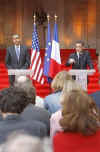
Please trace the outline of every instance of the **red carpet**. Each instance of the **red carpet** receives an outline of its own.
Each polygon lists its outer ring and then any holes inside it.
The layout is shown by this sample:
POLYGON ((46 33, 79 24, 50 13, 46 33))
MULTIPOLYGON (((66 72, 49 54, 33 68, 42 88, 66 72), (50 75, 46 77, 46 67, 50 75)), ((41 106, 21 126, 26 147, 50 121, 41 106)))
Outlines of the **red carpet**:
MULTIPOLYGON (((94 66, 96 70, 96 72, 91 76, 89 76, 88 92, 88 93, 97 92, 95 91, 100 90, 100 86, 99 81, 100 76, 97 68, 97 61, 96 50, 92 49, 90 51, 92 58, 92 59, 94 62, 94 66)), ((9 87, 9 83, 8 78, 7 70, 5 66, 5 55, 6 51, 4 50, 0 50, 0 89, 2 89, 8 87, 9 87)), ((38 95, 42 97, 44 97, 50 93, 51 91, 49 84, 46 83, 45 85, 41 85, 33 81, 33 85, 34 84, 36 88, 37 94, 38 95)), ((61 55, 62 65, 63 63, 62 68, 62 70, 67 70, 69 69, 64 66, 64 65, 66 61, 67 57, 68 59, 69 54, 73 52, 75 50, 61 50, 61 55)), ((41 57, 44 58, 44 50, 41 50, 41 57)))

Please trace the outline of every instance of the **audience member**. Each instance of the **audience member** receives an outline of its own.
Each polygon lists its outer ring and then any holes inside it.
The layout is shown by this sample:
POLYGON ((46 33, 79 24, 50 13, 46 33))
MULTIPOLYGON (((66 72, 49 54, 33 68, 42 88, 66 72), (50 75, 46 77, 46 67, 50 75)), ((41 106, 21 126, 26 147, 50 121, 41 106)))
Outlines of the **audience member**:
POLYGON ((44 107, 48 110, 50 114, 54 113, 60 109, 61 107, 60 101, 60 97, 64 84, 66 80, 72 80, 72 76, 67 73, 69 72, 65 71, 62 71, 58 73, 54 78, 51 84, 51 88, 52 88, 54 92, 53 93, 49 95, 44 98, 44 107))
POLYGON ((35 105, 36 93, 35 88, 33 86, 32 82, 28 77, 24 76, 20 76, 16 78, 15 81, 15 86, 21 88, 25 91, 26 91, 27 94, 29 99, 31 99, 29 104, 28 105, 24 110, 21 115, 21 117, 25 120, 37 120, 45 124, 47 128, 48 134, 49 136, 50 126, 50 116, 48 111, 43 108, 39 107, 35 105))
MULTIPOLYGON (((50 134, 51 140, 57 132, 62 131, 62 128, 60 124, 59 123, 59 122, 62 117, 62 106, 61 109, 54 113, 52 115, 50 119, 50 134)), ((75 90, 82 90, 81 86, 75 81, 73 80, 67 80, 64 85, 61 95, 60 99, 60 103, 62 104, 63 98, 63 96, 67 94, 68 95, 70 91, 75 90)))
POLYGON ((56 134, 53 139, 53 144, 54 152, 67 152, 65 151, 72 152, 77 152, 75 151, 84 152, 98 152, 100 149, 100 114, 98 109, 94 101, 86 92, 77 90, 72 90, 74 91, 70 91, 68 95, 66 94, 63 96, 62 101, 63 106, 62 107, 62 117, 60 121, 60 124, 63 130, 63 131, 56 134))
MULTIPOLYGON (((26 76, 20 75, 22 76, 17 76, 15 77, 15 81, 14 86, 22 88, 20 87, 22 87, 25 91, 27 87, 28 90, 27 83, 29 87, 30 86, 34 88, 31 90, 35 89, 33 86, 32 80, 30 79, 26 76)), ((35 104, 36 106, 44 108, 44 102, 43 104, 44 101, 42 100, 44 99, 36 95, 35 104)), ((30 93, 30 90, 27 92, 30 93)))
POLYGON ((6 90, 6 95, 5 93, 3 94, 2 92, 2 97, 0 101, 0 109, 3 120, 1 121, 0 122, 0 143, 4 142, 5 141, 7 136, 12 132, 17 130, 18 131, 24 131, 28 133, 29 134, 40 137, 43 137, 47 135, 47 130, 45 124, 41 122, 34 120, 29 120, 25 121, 21 116, 21 114, 26 107, 30 102, 30 100, 27 95, 27 93, 23 91, 23 90, 19 88, 12 87, 7 89, 6 90), (8 94, 7 92, 8 90, 8 94))
POLYGON ((33 137, 26 134, 21 134, 13 133, 8 139, 6 143, 5 144, 1 146, 1 150, 0 152, 52 152, 52 150, 51 145, 49 139, 45 138, 47 139, 43 139, 41 142, 40 138, 36 137, 33 137))

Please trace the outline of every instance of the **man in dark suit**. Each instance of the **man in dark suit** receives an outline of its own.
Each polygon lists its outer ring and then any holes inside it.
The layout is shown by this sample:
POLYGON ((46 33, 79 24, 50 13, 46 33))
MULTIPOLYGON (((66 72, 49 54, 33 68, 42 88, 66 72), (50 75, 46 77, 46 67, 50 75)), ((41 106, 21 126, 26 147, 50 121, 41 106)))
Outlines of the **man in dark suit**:
POLYGON ((77 41, 76 44, 76 52, 71 54, 68 59, 66 63, 66 66, 68 66, 72 65, 72 69, 87 69, 87 64, 91 70, 92 69, 94 68, 89 52, 87 50, 83 50, 83 47, 84 45, 82 41, 77 41))
MULTIPOLYGON (((6 66, 9 70, 10 69, 28 69, 30 65, 30 59, 28 51, 26 47, 26 46, 20 44, 20 39, 19 35, 15 34, 17 35, 13 35, 13 44, 15 44, 7 48, 6 59, 5 58, 6 66)), ((13 85, 13 84, 15 80, 15 76, 13 75, 9 75, 9 80, 11 85, 13 85)))

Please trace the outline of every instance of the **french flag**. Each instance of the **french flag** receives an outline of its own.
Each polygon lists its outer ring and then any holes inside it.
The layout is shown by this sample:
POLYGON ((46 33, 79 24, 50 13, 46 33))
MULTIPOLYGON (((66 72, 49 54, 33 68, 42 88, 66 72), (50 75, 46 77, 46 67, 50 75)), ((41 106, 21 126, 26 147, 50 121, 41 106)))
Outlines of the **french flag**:
POLYGON ((58 37, 58 27, 56 22, 55 21, 54 28, 54 34, 52 42, 51 58, 50 60, 49 75, 51 78, 54 78, 57 73, 61 71, 61 64, 60 51, 60 47, 58 37))

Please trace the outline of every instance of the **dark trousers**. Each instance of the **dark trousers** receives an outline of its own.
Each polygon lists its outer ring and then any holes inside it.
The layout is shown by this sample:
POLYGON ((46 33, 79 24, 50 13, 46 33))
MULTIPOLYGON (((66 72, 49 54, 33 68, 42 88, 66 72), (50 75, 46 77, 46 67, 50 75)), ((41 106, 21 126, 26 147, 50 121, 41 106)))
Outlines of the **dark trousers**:
POLYGON ((76 80, 76 76, 74 75, 72 75, 72 79, 75 80, 76 80))

